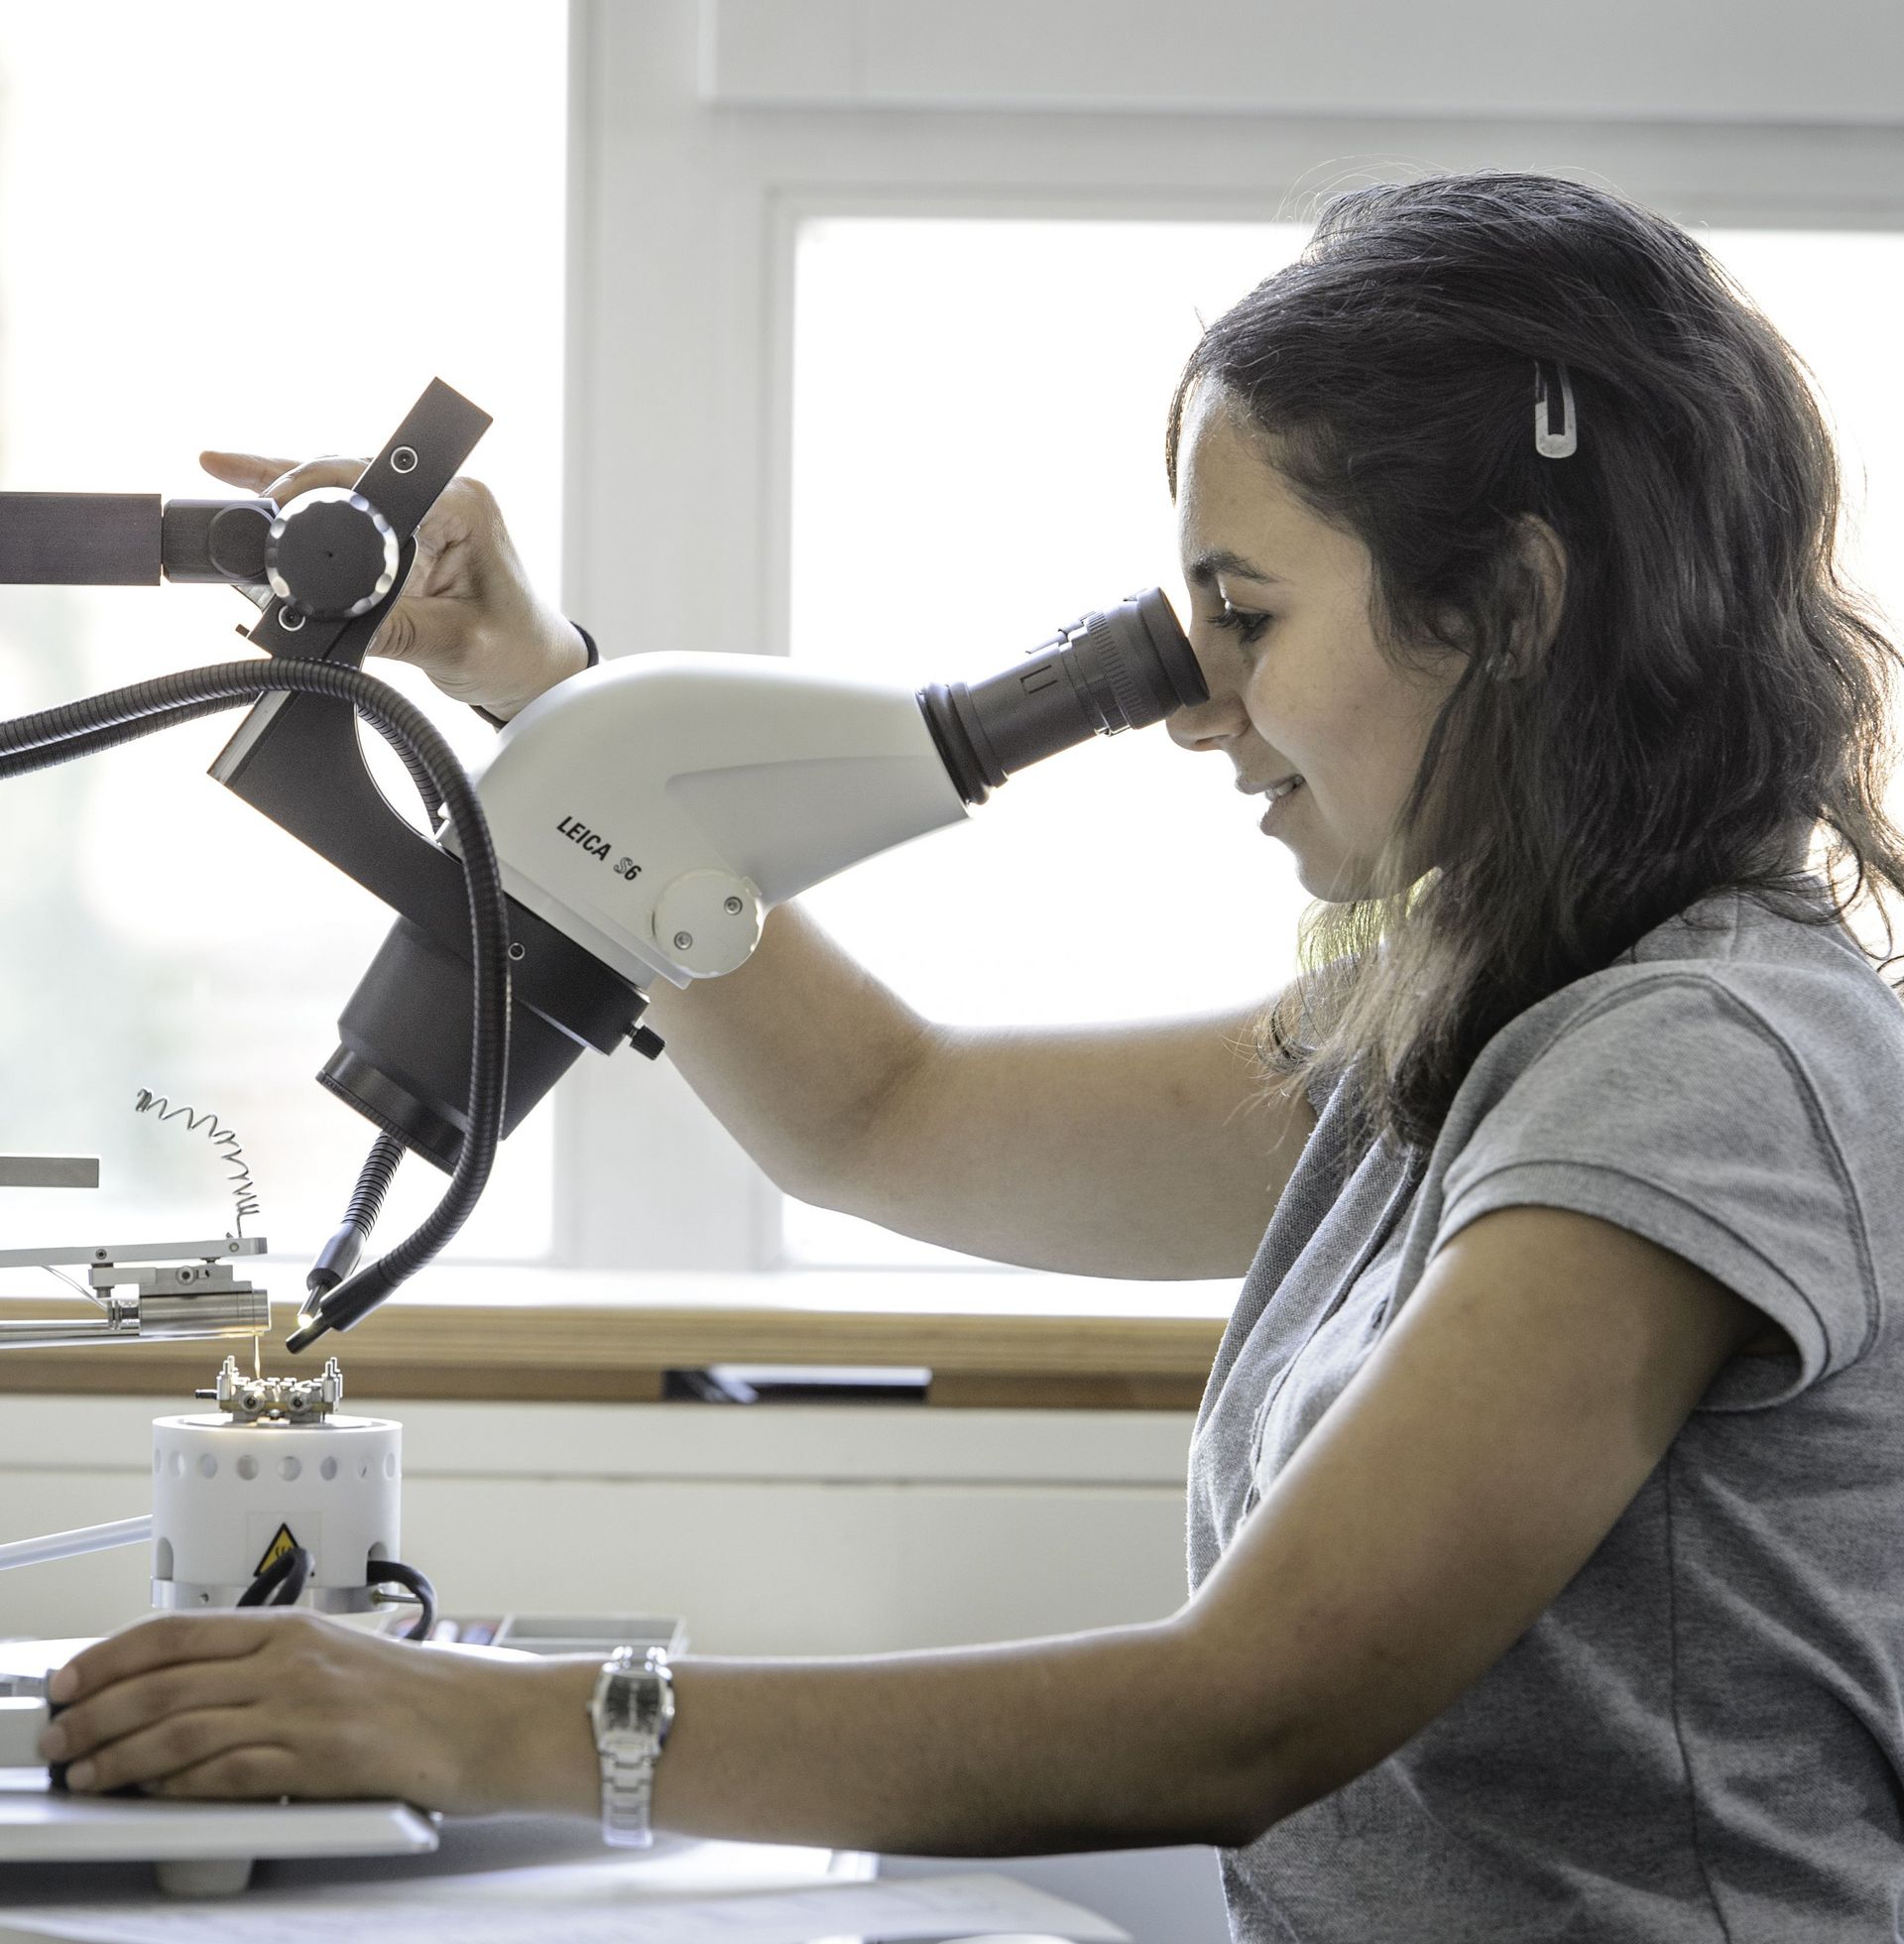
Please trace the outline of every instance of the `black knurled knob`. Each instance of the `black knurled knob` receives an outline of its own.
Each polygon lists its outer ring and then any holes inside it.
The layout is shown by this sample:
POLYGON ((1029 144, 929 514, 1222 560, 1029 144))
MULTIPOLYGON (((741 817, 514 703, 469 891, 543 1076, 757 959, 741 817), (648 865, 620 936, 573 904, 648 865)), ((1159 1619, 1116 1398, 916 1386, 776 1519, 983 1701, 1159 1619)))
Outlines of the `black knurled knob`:
POLYGON ((395 581, 401 550, 393 528, 368 500, 346 487, 324 487, 302 494, 286 506, 271 527, 266 553, 267 578, 278 598, 318 619, 346 619, 366 612, 388 594, 395 581))

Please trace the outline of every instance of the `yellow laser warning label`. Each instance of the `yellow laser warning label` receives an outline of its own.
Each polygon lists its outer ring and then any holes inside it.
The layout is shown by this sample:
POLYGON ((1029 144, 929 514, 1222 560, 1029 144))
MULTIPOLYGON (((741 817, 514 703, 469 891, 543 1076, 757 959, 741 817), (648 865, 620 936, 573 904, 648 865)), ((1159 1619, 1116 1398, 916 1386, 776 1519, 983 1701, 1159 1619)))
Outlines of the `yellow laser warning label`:
POLYGON ((254 1577, 263 1574, 285 1555, 298 1547, 298 1542, 290 1530, 288 1523, 281 1522, 275 1534, 254 1569, 254 1577))

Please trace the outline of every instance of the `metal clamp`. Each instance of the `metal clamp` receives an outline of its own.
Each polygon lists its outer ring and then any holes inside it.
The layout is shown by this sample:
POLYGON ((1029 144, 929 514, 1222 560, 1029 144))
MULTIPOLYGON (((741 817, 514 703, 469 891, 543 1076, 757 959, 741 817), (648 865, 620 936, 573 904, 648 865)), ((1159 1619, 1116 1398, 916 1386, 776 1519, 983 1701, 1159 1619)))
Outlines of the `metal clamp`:
POLYGON ((344 1392, 339 1362, 333 1357, 327 1360, 321 1376, 310 1380, 285 1377, 242 1376, 233 1357, 227 1357, 220 1369, 214 1389, 196 1391, 195 1397, 214 1401, 235 1423, 254 1424, 261 1422, 299 1424, 319 1422, 336 1408, 344 1392))

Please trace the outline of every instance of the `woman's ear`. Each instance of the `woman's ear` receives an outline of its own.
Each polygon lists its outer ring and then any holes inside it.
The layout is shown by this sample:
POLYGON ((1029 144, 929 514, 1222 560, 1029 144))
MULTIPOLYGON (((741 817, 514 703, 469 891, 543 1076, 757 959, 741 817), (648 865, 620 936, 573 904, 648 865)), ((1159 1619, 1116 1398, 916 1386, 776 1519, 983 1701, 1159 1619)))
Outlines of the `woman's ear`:
POLYGON ((1514 545, 1531 592, 1526 632, 1517 641, 1518 655, 1523 670, 1543 657, 1557 634, 1564 606, 1568 577, 1568 563, 1565 546, 1550 524, 1535 514, 1523 514, 1518 521, 1514 545))
POLYGON ((1511 646, 1489 656, 1484 669, 1492 679, 1514 679, 1529 672, 1541 663, 1558 629, 1567 583, 1566 547, 1549 524, 1534 514, 1520 515, 1502 569, 1512 590, 1511 646))
MULTIPOLYGON (((1510 537, 1494 560, 1494 599, 1502 602, 1510 618, 1509 645, 1488 654, 1482 671, 1492 679, 1512 679, 1527 673, 1540 663, 1558 631, 1567 586, 1568 570, 1566 547, 1553 528, 1536 514, 1522 514, 1516 521, 1510 537)), ((1470 655, 1476 653, 1473 627, 1452 607, 1440 615, 1444 637, 1470 655)))

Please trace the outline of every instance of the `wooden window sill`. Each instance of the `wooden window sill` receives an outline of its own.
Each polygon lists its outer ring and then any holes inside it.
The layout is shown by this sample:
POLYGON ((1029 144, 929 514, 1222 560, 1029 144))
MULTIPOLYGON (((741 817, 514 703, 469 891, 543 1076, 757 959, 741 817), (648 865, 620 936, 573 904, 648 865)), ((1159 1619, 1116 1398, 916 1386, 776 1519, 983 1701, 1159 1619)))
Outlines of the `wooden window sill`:
MULTIPOLYGON (((848 1276, 617 1277, 537 1271, 441 1271, 401 1294, 347 1333, 325 1339, 302 1359, 314 1375, 326 1353, 338 1356, 351 1398, 660 1401, 666 1372, 738 1365, 928 1369, 927 1404, 935 1406, 1195 1410, 1222 1333, 1223 1317, 1210 1311, 1231 1290, 1220 1284, 1081 1284, 1083 1278, 998 1276, 909 1278, 904 1289, 941 1292, 932 1308, 881 1306, 882 1280, 848 1276), (1205 1313, 1157 1313, 1193 1305, 1205 1313)), ((238 1341, 89 1343, 81 1347, 0 1351, 0 1393, 185 1394, 209 1384, 225 1354, 248 1366, 249 1345, 238 1341)), ((57 1295, 0 1298, 0 1319, 86 1315, 84 1303, 57 1295)), ((282 1371, 297 1304, 273 1301, 274 1330, 265 1347, 265 1369, 282 1371)), ((257 1277, 290 1283, 290 1274, 257 1277)))

